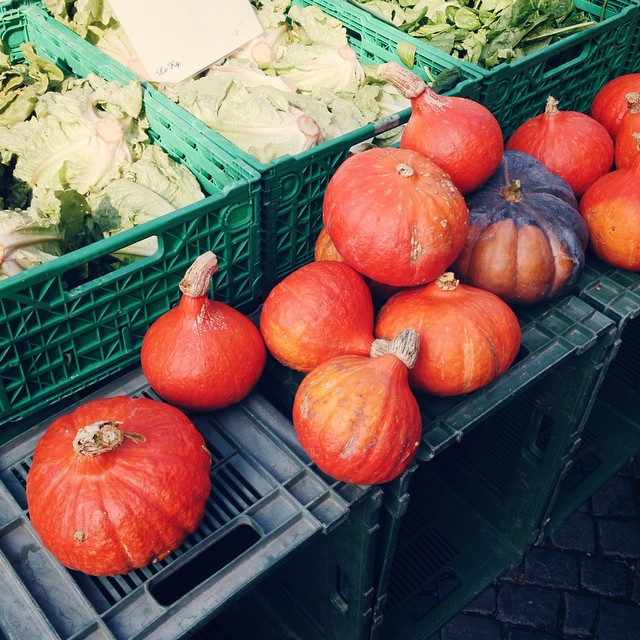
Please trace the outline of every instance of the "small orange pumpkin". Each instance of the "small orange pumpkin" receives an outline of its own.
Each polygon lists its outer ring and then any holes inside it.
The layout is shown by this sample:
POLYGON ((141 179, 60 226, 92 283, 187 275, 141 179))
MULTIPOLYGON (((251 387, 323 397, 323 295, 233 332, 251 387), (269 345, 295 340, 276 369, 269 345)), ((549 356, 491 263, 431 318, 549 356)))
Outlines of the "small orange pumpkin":
POLYGON ((419 333, 421 348, 415 365, 409 375, 411 384, 415 389, 436 395, 449 396, 472 392, 484 386, 506 371, 513 362, 519 350, 521 341, 521 329, 515 313, 502 299, 488 291, 459 283, 452 272, 447 272, 433 283, 396 294, 381 309, 376 320, 375 335, 379 338, 392 339, 402 328, 411 327, 419 333))
POLYGON ((415 457, 421 440, 422 420, 420 410, 408 382, 408 371, 414 365, 419 347, 418 333, 409 329, 399 333, 393 341, 377 340, 372 344, 370 356, 348 355, 333 358, 321 364, 303 379, 294 398, 293 423, 301 445, 320 469, 337 480, 357 484, 369 485, 391 481, 403 473, 415 457))

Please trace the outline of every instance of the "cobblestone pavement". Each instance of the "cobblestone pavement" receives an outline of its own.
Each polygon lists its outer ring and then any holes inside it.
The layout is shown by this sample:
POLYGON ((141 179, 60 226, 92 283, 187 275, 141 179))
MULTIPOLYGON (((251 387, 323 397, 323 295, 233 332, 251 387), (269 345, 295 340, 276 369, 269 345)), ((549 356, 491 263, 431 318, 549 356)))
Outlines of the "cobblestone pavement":
POLYGON ((428 640, 640 640, 640 512, 640 459, 636 458, 606 483, 556 531, 527 553, 521 564, 484 591, 465 609, 428 640))

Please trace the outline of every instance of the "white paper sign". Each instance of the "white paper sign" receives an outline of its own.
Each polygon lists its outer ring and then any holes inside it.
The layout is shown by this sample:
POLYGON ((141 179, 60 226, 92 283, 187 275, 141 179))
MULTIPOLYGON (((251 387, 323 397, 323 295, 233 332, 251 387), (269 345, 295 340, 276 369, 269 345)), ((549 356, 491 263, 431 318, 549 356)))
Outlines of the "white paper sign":
POLYGON ((248 0, 109 0, 115 14, 147 72, 147 80, 163 82, 179 82, 201 71, 261 34, 263 30, 252 6, 248 0))

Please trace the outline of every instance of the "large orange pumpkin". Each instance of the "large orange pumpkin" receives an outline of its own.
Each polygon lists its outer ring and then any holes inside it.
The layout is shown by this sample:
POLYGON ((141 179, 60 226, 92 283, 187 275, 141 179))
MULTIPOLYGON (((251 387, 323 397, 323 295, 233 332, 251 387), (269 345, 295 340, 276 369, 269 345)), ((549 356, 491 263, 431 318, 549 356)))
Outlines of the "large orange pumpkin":
POLYGON ((117 396, 89 401, 55 420, 37 443, 27 480, 26 493, 31 522, 46 548, 65 566, 92 575, 112 575, 124 573, 162 559, 179 546, 187 535, 195 530, 202 519, 211 484, 209 475, 211 459, 203 438, 189 419, 176 407, 150 399, 117 396))
POLYGON ((415 151, 390 147, 369 149, 348 158, 339 166, 327 185, 323 206, 323 220, 327 231, 337 250, 346 262, 359 272, 377 282, 399 287, 420 285, 436 279, 455 260, 463 246, 469 229, 469 215, 465 200, 446 173, 433 162, 415 151))

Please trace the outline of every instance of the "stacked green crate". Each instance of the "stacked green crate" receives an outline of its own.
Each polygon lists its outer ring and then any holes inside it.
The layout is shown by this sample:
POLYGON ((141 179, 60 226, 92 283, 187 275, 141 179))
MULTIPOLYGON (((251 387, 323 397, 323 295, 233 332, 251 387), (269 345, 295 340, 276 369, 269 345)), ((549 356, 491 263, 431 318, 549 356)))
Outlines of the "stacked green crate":
MULTIPOLYGON (((367 627, 373 595, 367 571, 356 564, 368 557, 377 532, 377 512, 381 505, 380 490, 327 481, 277 435, 292 430, 291 422, 256 390, 241 402, 217 412, 187 414, 204 438, 212 457, 212 488, 202 523, 174 552, 160 561, 122 575, 97 577, 65 569, 43 546, 29 521, 26 488, 34 447, 56 413, 29 428, 0 447, 0 575, 4 588, 0 597, 0 636, 8 640, 92 638, 131 640, 135 638, 185 638, 207 624, 215 628, 222 613, 274 573, 295 560, 301 552, 308 554, 299 571, 307 578, 308 563, 318 559, 310 550, 323 550, 334 565, 324 588, 333 588, 340 596, 340 623, 347 634, 367 627), (366 582, 368 588, 362 611, 357 609, 360 587, 366 582), (338 573, 343 563, 350 568, 349 576, 338 573)), ((158 400, 139 369, 98 387, 79 402, 122 394, 158 400)), ((318 609, 325 604, 308 600, 309 606, 318 609)), ((70 412, 76 405, 68 405, 60 413, 70 412)))
MULTIPOLYGON (((501 377, 474 393, 445 399, 421 394, 419 400, 423 416, 423 437, 416 464, 396 480, 383 486, 384 496, 375 562, 374 583, 376 594, 372 631, 375 638, 427 638, 498 576, 517 563, 539 535, 546 508, 583 427, 592 392, 615 345, 616 323, 578 298, 569 295, 553 303, 517 312, 523 332, 521 352, 512 367, 501 377)), ((270 359, 264 382, 264 393, 287 414, 303 374, 283 368, 270 359)), ((319 600, 328 594, 318 592, 319 600)))
MULTIPOLYGON (((488 70, 474 64, 467 63, 480 77, 477 99, 495 115, 507 137, 523 122, 543 111, 548 96, 552 95, 558 100, 560 109, 587 112, 595 91, 607 81, 617 76, 638 68, 637 50, 640 37, 640 4, 635 0, 598 0, 593 2, 574 0, 575 9, 583 12, 597 24, 561 39, 510 63, 502 63, 488 70)), ((351 4, 372 15, 366 4, 360 4, 355 0, 319 0, 315 3, 322 7, 326 4, 351 4)), ((407 41, 413 43, 419 52, 431 52, 436 48, 424 40, 405 35, 407 41)), ((388 27, 388 23, 378 16, 380 23, 388 27)), ((452 62, 458 59, 453 56, 448 56, 452 62)))
MULTIPOLYGON (((91 384, 137 363, 142 339, 150 323, 179 300, 178 283, 193 260, 204 251, 212 249, 219 259, 219 271, 213 284, 216 297, 234 306, 249 307, 258 303, 263 289, 260 260, 259 175, 249 166, 188 128, 148 91, 143 92, 150 137, 174 159, 187 167, 198 179, 206 198, 155 220, 97 242, 0 282, 0 321, 3 327, 0 337, 0 425, 23 418, 91 384), (70 289, 66 284, 65 274, 141 240, 156 237, 159 249, 150 256, 70 289)), ((38 54, 53 61, 69 75, 84 76, 91 72, 123 85, 134 80, 130 74, 50 17, 39 7, 27 6, 0 15, 0 37, 10 48, 13 61, 21 61, 20 43, 31 40, 38 54)))
POLYGON ((615 343, 615 323, 576 298, 567 297, 548 308, 536 308, 519 312, 526 356, 517 361, 508 372, 482 390, 458 399, 423 398, 425 430, 418 466, 407 487, 401 483, 385 488, 391 501, 408 494, 408 507, 403 517, 382 533, 383 539, 395 537, 396 543, 380 571, 379 598, 373 638, 425 638, 430 636, 494 580, 517 563, 539 535, 548 501, 555 489, 583 427, 592 394, 615 343))
POLYGON ((597 490, 640 452, 640 408, 637 400, 640 386, 640 274, 612 267, 590 256, 580 282, 580 297, 616 322, 618 329, 616 348, 612 353, 608 366, 603 369, 601 383, 579 442, 567 466, 565 473, 549 506, 543 533, 550 534, 556 529, 597 490))

